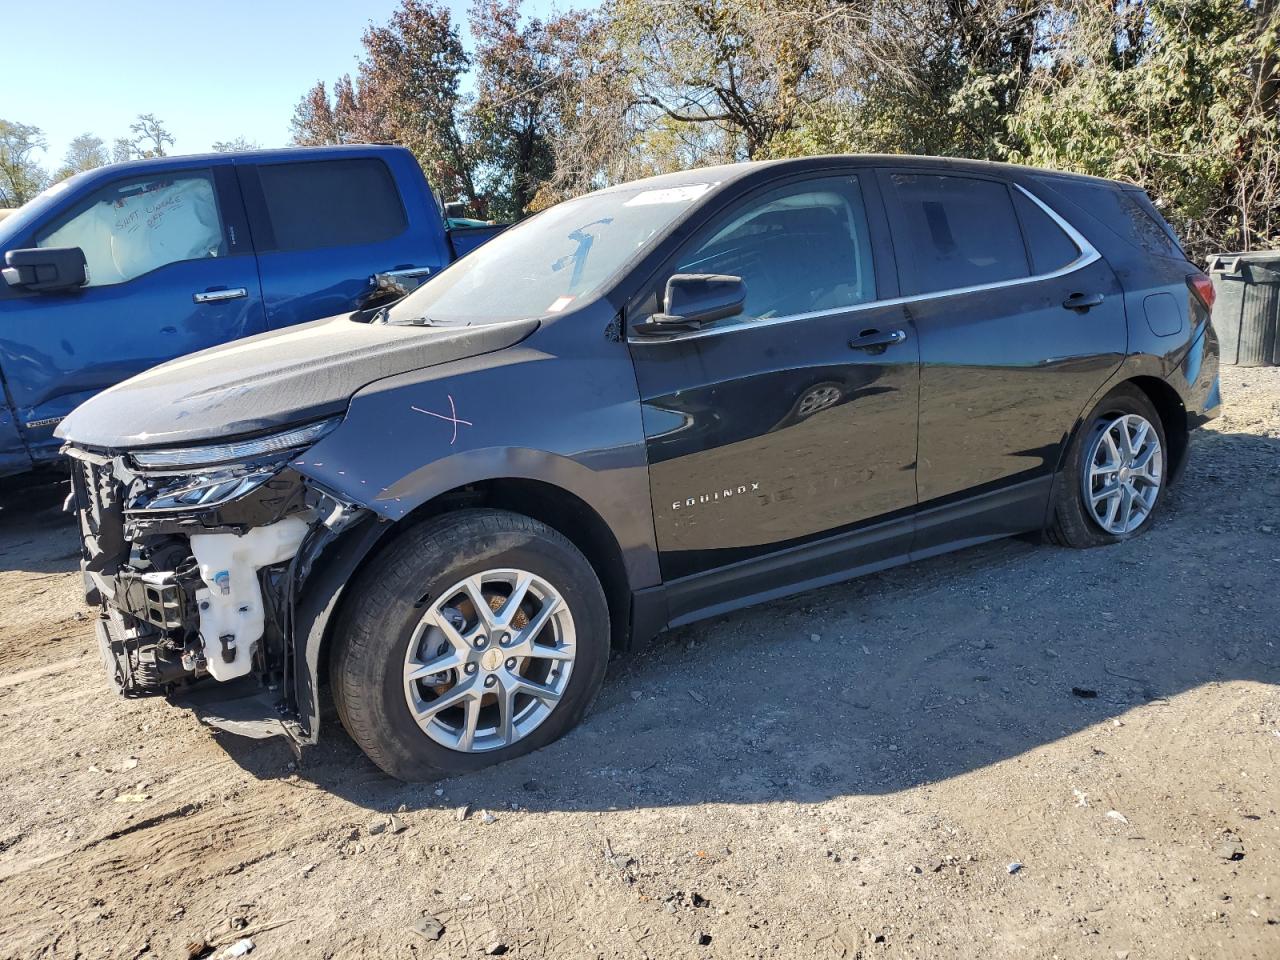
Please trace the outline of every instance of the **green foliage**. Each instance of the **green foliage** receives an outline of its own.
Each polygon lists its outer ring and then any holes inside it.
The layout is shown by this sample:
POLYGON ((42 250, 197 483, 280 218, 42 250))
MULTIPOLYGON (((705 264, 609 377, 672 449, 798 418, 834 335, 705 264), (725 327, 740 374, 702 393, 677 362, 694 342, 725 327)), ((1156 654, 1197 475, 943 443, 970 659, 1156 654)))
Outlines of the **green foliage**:
POLYGON ((1201 256, 1217 250, 1275 245, 1280 234, 1280 131, 1276 110, 1277 22, 1273 5, 1248 5, 1230 0, 1150 0, 1142 5, 1145 24, 1140 34, 1123 36, 1133 46, 1118 49, 1119 17, 1113 10, 1083 7, 1075 15, 1060 59, 1038 76, 1012 123, 1026 147, 1009 155, 1016 161, 1131 181, 1144 187, 1182 234, 1194 255, 1201 256))
POLYGON ((0 207, 17 207, 29 200, 43 189, 47 181, 47 174, 34 158, 34 152, 45 150, 46 144, 41 130, 34 126, 0 119, 0 207))

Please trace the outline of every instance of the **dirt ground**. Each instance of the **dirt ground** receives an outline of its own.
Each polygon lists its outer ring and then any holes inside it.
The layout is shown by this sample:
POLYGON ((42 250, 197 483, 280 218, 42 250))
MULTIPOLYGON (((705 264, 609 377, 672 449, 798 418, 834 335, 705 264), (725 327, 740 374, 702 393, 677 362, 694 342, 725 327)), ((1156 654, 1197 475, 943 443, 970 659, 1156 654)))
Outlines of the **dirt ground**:
POLYGON ((455 958, 502 954, 522 958, 974 957, 1153 958, 1280 958, 1280 369, 1224 370, 1227 414, 1195 437, 1189 469, 1150 535, 1114 548, 1079 553, 1018 540, 988 545, 671 632, 638 657, 615 662, 595 710, 579 730, 545 751, 482 774, 421 787, 393 783, 363 758, 329 714, 325 740, 297 768, 285 743, 223 736, 159 699, 124 701, 109 695, 78 589, 76 539, 51 490, 0 510, 0 957, 187 958, 187 943, 222 946, 249 936, 257 957, 455 958))

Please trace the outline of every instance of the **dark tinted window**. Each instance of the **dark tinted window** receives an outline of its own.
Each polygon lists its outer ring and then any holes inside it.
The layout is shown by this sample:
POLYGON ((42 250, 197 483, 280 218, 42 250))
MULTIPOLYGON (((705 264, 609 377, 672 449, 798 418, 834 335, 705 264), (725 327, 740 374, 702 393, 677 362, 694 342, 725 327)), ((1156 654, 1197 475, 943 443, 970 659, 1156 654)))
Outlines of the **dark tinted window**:
POLYGON ((1032 261, 1033 273, 1046 274, 1062 268, 1077 258, 1081 252, 1078 247, 1044 210, 1019 190, 1013 190, 1014 199, 1032 261))
POLYGON ((855 177, 833 177, 793 183, 747 200, 715 222, 679 259, 675 272, 728 274, 744 278, 748 297, 743 314, 733 320, 763 319, 836 309, 874 300, 875 288, 866 218, 859 188, 855 177))
POLYGON ((1087 211, 1120 237, 1138 248, 1155 255, 1182 259, 1182 252, 1154 208, 1149 211, 1144 206, 1145 196, 1135 190, 1078 180, 1056 179, 1048 182, 1050 186, 1087 211))
POLYGON ((405 231, 407 221, 394 180, 385 164, 376 158, 261 165, 257 170, 274 240, 274 250, 294 250, 371 243, 389 239, 405 231))
POLYGON ((910 293, 923 293, 978 285, 1025 277, 1030 273, 1022 237, 1008 188, 1003 183, 952 176, 894 173, 890 178, 906 241, 904 254, 905 282, 910 293))

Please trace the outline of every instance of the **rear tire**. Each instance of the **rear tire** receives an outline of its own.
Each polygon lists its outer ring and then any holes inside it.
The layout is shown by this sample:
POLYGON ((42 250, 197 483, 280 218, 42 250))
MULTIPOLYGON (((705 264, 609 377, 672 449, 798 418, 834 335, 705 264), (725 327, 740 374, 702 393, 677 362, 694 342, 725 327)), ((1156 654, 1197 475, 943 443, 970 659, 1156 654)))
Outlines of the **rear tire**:
POLYGON ((1101 400, 1073 439, 1062 474, 1055 485, 1052 521, 1047 532, 1050 540, 1062 546, 1085 548, 1122 542, 1147 531, 1163 497, 1168 480, 1167 443, 1160 416, 1146 394, 1134 386, 1122 385, 1101 400))
POLYGON ((329 667, 333 696, 343 725, 362 750, 386 773, 405 781, 429 780, 476 770, 532 752, 556 740, 580 722, 602 685, 610 650, 610 616, 600 583, 586 558, 562 534, 524 515, 492 509, 470 509, 435 517, 406 532, 363 570, 351 587, 336 626, 329 667))

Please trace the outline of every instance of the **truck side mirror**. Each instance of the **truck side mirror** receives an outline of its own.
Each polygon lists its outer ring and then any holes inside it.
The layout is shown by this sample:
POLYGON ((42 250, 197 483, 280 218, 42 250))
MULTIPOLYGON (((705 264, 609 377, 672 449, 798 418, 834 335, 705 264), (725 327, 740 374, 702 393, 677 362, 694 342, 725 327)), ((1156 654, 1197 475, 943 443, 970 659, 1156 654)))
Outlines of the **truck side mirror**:
POLYGON ((68 291, 78 289, 86 284, 88 279, 86 260, 80 247, 13 249, 4 256, 6 265, 0 272, 9 286, 44 293, 68 291))
POLYGON ((669 278, 665 289, 664 312, 654 314, 635 328, 638 333, 659 336, 697 329, 702 325, 739 314, 743 311, 746 297, 746 285, 741 277, 715 274, 675 274, 669 278))

